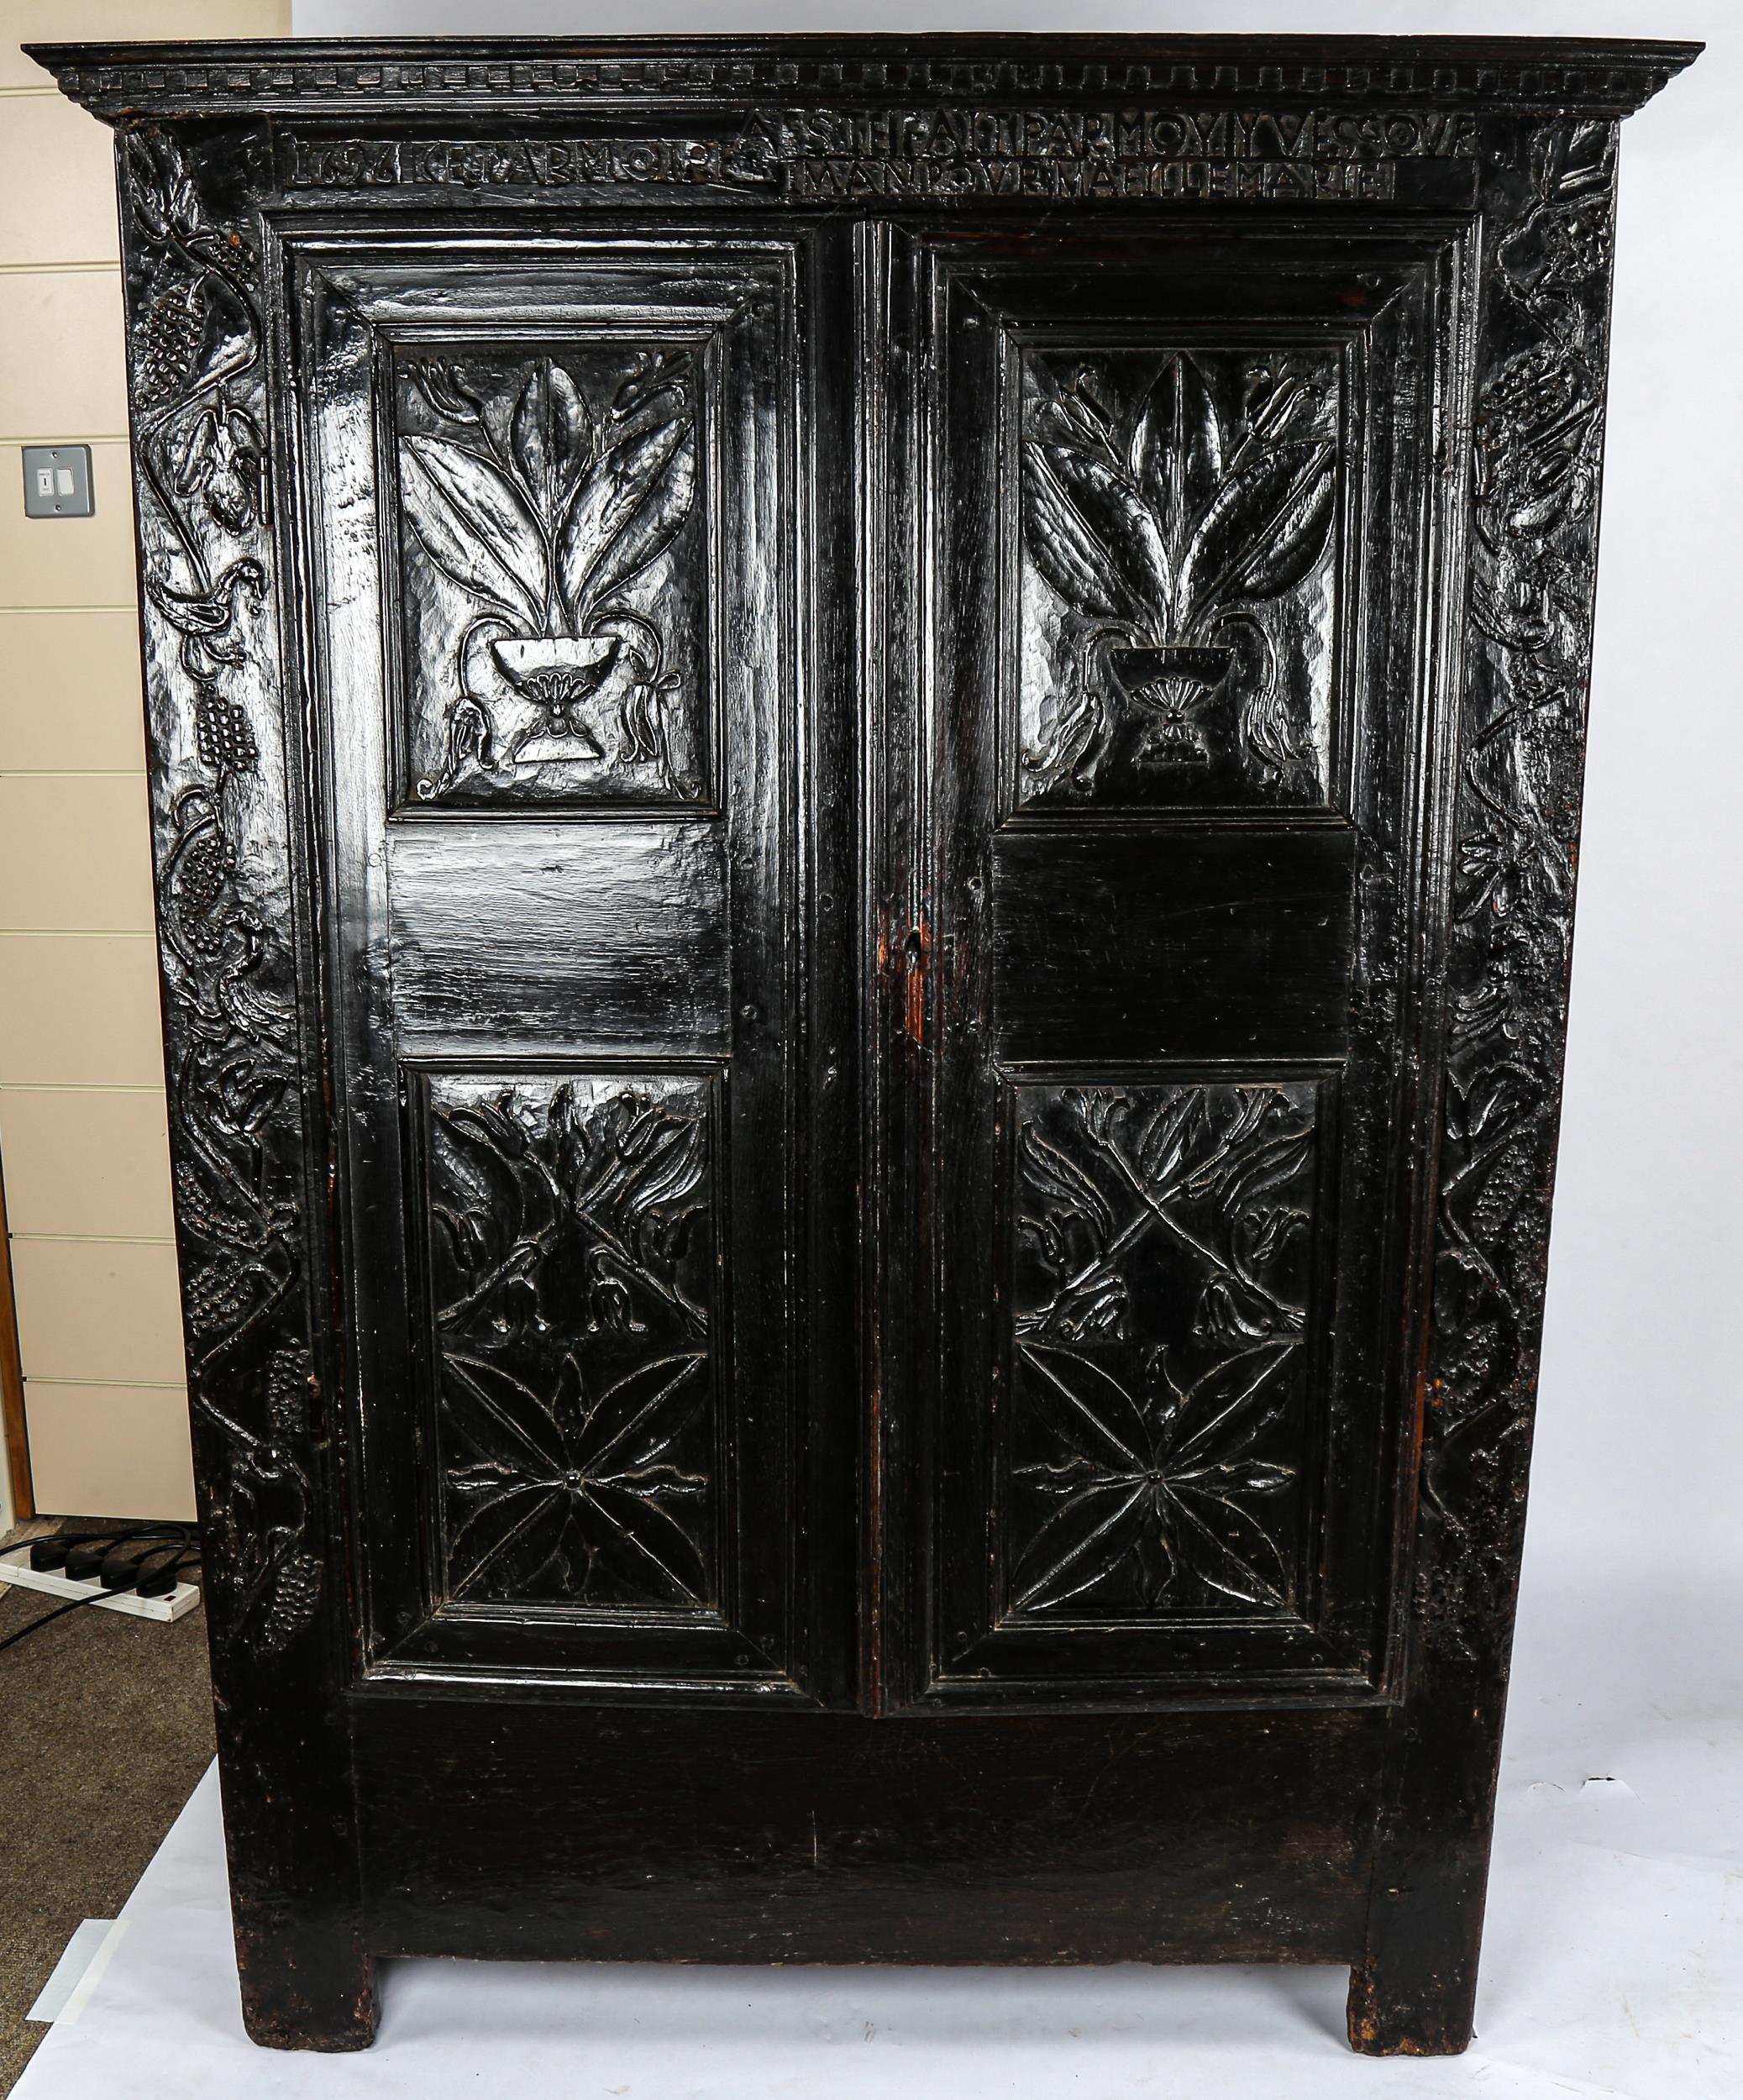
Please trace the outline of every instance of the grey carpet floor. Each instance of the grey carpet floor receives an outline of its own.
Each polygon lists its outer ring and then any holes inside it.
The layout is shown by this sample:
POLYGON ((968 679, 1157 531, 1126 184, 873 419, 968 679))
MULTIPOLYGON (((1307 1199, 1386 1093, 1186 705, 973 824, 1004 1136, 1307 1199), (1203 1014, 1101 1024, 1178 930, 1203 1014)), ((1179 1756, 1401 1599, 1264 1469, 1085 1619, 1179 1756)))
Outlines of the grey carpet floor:
MULTIPOLYGON (((0 1736, 6 1775, 0 1782, 0 2095, 8 2093, 45 2029, 23 2018, 81 1919, 113 1918, 215 1752, 202 1609, 170 1626, 95 1609, 81 1609, 0 1654, 0 1736)), ((0 1639, 55 1607, 55 1599, 10 1588, 0 1588, 0 1639)))

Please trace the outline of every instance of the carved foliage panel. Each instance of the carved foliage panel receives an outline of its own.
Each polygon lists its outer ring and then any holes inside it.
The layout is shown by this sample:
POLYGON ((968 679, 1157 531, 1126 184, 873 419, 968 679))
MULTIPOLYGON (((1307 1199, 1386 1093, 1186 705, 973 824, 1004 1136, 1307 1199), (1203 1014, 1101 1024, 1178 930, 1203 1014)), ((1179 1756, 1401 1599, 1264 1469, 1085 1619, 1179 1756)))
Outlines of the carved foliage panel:
POLYGON ((700 345, 615 338, 546 344, 400 346, 391 394, 398 480, 406 769, 410 799, 428 803, 694 802, 706 796, 710 775, 706 505, 702 485, 705 353, 700 345))
POLYGON ((1347 449, 1342 356, 1336 346, 1235 349, 1193 346, 1094 351, 1028 347, 1017 360, 1019 805, 1312 806, 1329 801, 1340 582, 1337 520, 1347 449))
POLYGON ((1309 1500, 1309 1375, 1322 1081, 1282 1078, 1237 1083, 1017 1084, 1011 1100, 1017 1178, 1009 1336, 1014 1404, 1006 1455, 1003 1615, 1011 1621, 1153 1621, 1189 1615, 1294 1614, 1309 1500))
POLYGON ((1494 176, 1488 202, 1495 266, 1486 288, 1473 445, 1473 528, 1447 978, 1451 985, 1419 1552, 1417 1611, 1431 1645, 1463 1661, 1506 1654, 1535 1394, 1564 1048, 1596 562, 1609 280, 1614 244, 1615 129, 1610 123, 1567 119, 1522 134, 1515 161, 1494 176))
POLYGON ((691 1614, 718 1602, 718 1468, 715 1461, 714 1083, 699 1075, 469 1075, 437 1072, 424 1079, 427 1223, 442 1509, 440 1592, 456 1603, 512 1602, 691 1614))

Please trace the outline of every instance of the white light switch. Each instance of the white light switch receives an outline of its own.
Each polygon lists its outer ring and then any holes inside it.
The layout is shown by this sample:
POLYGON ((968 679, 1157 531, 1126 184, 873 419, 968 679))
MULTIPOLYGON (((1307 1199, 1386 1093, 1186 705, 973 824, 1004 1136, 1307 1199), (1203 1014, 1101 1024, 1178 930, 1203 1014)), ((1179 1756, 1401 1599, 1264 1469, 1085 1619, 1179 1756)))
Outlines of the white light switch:
POLYGON ((68 445, 23 447, 26 517, 89 517, 94 510, 91 450, 88 445, 68 445))

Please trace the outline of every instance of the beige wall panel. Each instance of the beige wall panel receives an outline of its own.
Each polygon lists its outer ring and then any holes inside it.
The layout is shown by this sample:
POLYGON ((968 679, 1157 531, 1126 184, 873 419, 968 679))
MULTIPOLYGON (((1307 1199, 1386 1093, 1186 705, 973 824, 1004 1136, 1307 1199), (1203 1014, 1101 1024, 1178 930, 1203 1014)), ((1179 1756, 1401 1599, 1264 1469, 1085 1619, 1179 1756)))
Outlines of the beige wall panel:
POLYGON ((62 1086, 160 1085, 164 1076, 155 942, 143 937, 87 937, 60 935, 0 937, 0 1084, 62 1086))
POLYGON ((50 271, 0 276, 0 436, 76 440, 124 435, 127 427, 123 321, 118 271, 50 271))
MULTIPOLYGON (((118 216, 113 172, 113 136, 108 128, 57 93, 8 97, 0 115, 0 263, 10 265, 101 261, 118 260, 118 216)), ((133 11, 136 22, 149 11, 141 7, 133 11)))
POLYGON ((13 1206, 13 1257, 29 1392, 31 1441, 40 1507, 70 1513, 190 1516, 192 1511, 179 1324, 170 1226, 155 960, 152 941, 91 931, 150 927, 149 868, 136 624, 130 612, 84 610, 131 604, 136 594, 128 459, 112 134, 61 97, 18 40, 262 37, 289 34, 289 0, 0 0, 0 87, 25 90, 0 97, 0 1137, 13 1206), (96 517, 28 523, 22 516, 18 440, 93 442, 96 517))
POLYGON ((143 769, 145 762, 137 618, 130 609, 95 613, 0 612, 0 772, 81 768, 101 770, 143 769))
POLYGON ((153 922, 149 811, 144 780, 139 776, 0 774, 0 895, 8 926, 24 930, 150 931, 153 922))
POLYGON ((27 1378, 117 1382, 176 1383, 185 1377, 174 1248, 167 1243, 31 1239, 13 1235, 12 1250, 23 1361, 27 1378))
MULTIPOLYGON (((26 518, 23 512, 23 468, 19 449, 13 444, 0 449, 0 604, 15 606, 129 605, 136 598, 134 534, 128 447, 122 442, 92 446, 95 515, 88 518, 26 518)), ((3 102, 0 102, 0 130, 3 130, 3 102)))
POLYGON ((45 1385, 27 1381, 27 1417, 38 1509, 42 1514, 193 1521, 195 1515, 186 1399, 181 1389, 45 1385))
POLYGON ((46 83, 49 76, 16 49, 18 42, 184 38, 250 38, 288 35, 291 25, 290 0, 0 0, 0 86, 39 87, 46 83))
POLYGON ((61 1234, 134 1237, 167 1236, 173 1230, 165 1104, 161 1094, 0 1089, 0 1144, 9 1221, 15 1235, 61 1234))

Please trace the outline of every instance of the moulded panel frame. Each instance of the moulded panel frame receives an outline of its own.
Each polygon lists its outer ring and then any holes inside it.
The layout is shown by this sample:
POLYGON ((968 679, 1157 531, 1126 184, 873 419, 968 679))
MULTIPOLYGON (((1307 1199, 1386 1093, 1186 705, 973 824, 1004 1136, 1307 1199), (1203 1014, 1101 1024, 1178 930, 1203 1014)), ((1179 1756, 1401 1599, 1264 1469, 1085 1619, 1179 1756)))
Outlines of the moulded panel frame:
POLYGON ((731 307, 689 305, 678 319, 670 307, 599 302, 580 314, 515 328, 477 319, 469 327, 403 319, 379 329, 377 456, 386 499, 382 505, 384 623, 392 772, 390 822, 449 816, 613 819, 641 816, 717 817, 722 814, 722 598, 718 430, 721 420, 722 334, 738 317, 731 307), (403 564, 386 543, 403 517, 394 402, 401 364, 409 353, 480 347, 526 350, 617 347, 628 350, 659 345, 676 346, 700 357, 705 382, 698 390, 698 451, 705 467, 699 489, 706 585, 704 667, 706 682, 699 716, 706 738, 703 790, 699 795, 648 797, 554 795, 522 801, 426 796, 413 777, 410 727, 414 697, 407 649, 403 564))
POLYGON ((1368 415, 1370 328, 1357 323, 1317 333, 1239 320, 1226 323, 1182 317, 1162 331, 1121 323, 1013 321, 987 303, 987 323, 998 329, 1001 349, 1000 473, 1006 485, 1019 486, 1023 354, 1034 350, 1060 359, 1074 354, 1272 351, 1333 348, 1338 368, 1336 498, 1327 559, 1336 582, 1328 713, 1326 780, 1318 799, 1269 804, 1258 799, 1170 802, 1092 796, 1077 803, 1021 795, 1022 685, 1021 604, 1023 562, 1021 497, 1000 519, 1001 541, 1000 629, 1002 643, 997 706, 999 827, 1215 822, 1262 827, 1347 824, 1355 754, 1355 700, 1349 684, 1361 612, 1359 528, 1368 415))
POLYGON ((1001 1325, 996 1344, 992 1503, 988 1512, 988 1587, 983 1616, 969 1628, 970 1641, 934 1680, 939 1699, 1023 1697, 1040 1705, 1130 1698, 1135 1690, 1202 1689, 1206 1676, 1235 1677, 1252 1689, 1299 1695, 1304 1703, 1373 1693, 1375 1614, 1368 1610, 1369 1638, 1352 1646, 1345 1633, 1323 1630, 1328 1599, 1361 1578, 1326 1551, 1326 1482, 1339 1328, 1336 1320, 1340 1064, 1336 1060, 1161 1058, 1140 1063, 1062 1064, 1001 1059, 999 1063, 1000 1166, 993 1234, 997 1252, 1000 1303, 1016 1310, 1019 1184, 1017 1109, 1020 1090, 1034 1086, 1114 1088, 1255 1088, 1293 1083, 1311 1087, 1315 1099, 1308 1279, 1303 1336, 1306 1404, 1302 1426, 1302 1497, 1293 1572, 1298 1603, 1293 1610, 1245 1614, 1163 1611, 1144 1617, 1078 1614, 1062 1622, 1011 1611, 1004 1599, 1013 1563, 1009 1487, 1016 1402, 1014 1320, 1001 1325), (1220 1657, 1210 1667, 1192 1657, 1209 1636, 1220 1657))
MULTIPOLYGON (((790 489, 805 470, 795 420, 806 412, 794 349, 809 242, 806 228, 654 223, 584 220, 571 212, 529 234, 523 223, 470 226, 461 241, 465 289, 512 308, 529 284, 549 305, 533 321, 495 326, 489 312, 430 323, 417 296, 456 245, 452 226, 365 213, 295 215, 280 253, 293 327, 282 354, 295 372, 323 296, 363 312, 372 456, 386 460, 382 344, 397 340, 591 341, 634 333, 706 345, 713 430, 722 428, 722 333, 754 308, 780 373, 773 470, 790 489), (603 276, 627 286, 639 275, 662 298, 613 302, 601 326, 588 295, 603 276), (505 265, 496 283, 475 271, 481 255, 505 265), (696 296, 702 285, 734 287, 737 298, 696 296)), ((810 1627, 811 1570, 793 1565, 785 1527, 776 1526, 784 1568, 750 1637, 722 1625, 690 1640, 666 1627, 633 1659, 633 1637, 584 1613, 564 1618, 506 1609, 431 1611, 428 1496, 408 1446, 394 1456, 353 1399, 344 1409, 365 1635, 361 1681, 467 1697, 491 1684, 611 1703, 813 1704, 805 1684, 831 1669, 810 1627), (397 1478, 410 1463, 410 1493, 391 1502, 368 1485, 384 1466, 397 1478), (395 1507, 397 1530, 369 1516, 395 1507)), ((723 614, 721 465, 705 473, 711 649, 709 801, 572 801, 448 807, 406 797, 397 717, 400 638, 391 503, 376 501, 370 554, 381 758, 344 769, 354 795, 360 772, 386 785, 372 817, 384 843, 473 836, 535 839, 559 826, 600 840, 615 826, 717 843, 723 863, 734 818, 722 791, 726 738, 718 663, 723 614)), ((400 1188, 412 1189, 407 1116, 418 1069, 703 1070, 717 1073, 723 1138, 746 1090, 724 1085, 736 1027, 727 983, 716 1042, 595 1035, 585 1026, 503 1039, 423 1029, 401 1045, 406 1086, 391 1135, 400 1188)), ((811 736, 815 612, 789 561, 775 559, 785 684, 778 707, 789 746, 811 736)), ((811 1491, 796 1426, 791 1354, 779 1384, 778 1475, 790 1507, 811 1491)), ((339 911, 328 903, 326 958, 314 1007, 324 1012, 347 969, 339 911)), ((791 1150, 803 1035, 795 1016, 780 1054, 787 1062, 786 1177, 797 1173, 791 1150)), ((290 436, 299 468, 298 533, 319 511, 307 430, 290 436)), ((373 924, 392 924, 380 856, 363 856, 356 871, 373 924)), ((323 690, 326 645, 312 603, 301 611, 310 691, 323 690)), ((311 711, 318 795, 335 794, 339 775, 318 706, 311 711)), ((797 881, 790 809, 764 843, 797 881)), ((719 1212, 727 1218, 737 1148, 724 1141, 717 1159, 719 1212)), ((340 1275, 354 1273, 348 1203, 337 1204, 340 1275)), ((336 1190, 354 1181, 343 1119, 334 1130, 336 1190)), ((344 1084, 346 1029, 333 1028, 328 1045, 344 1084)), ((345 1383, 356 1393, 355 1342, 348 1341, 345 1383)), ((331 815, 315 820, 317 837, 338 836, 331 815)), ((789 964, 783 997, 790 1007, 799 996, 789 964)), ((785 513, 771 522, 785 541, 795 522, 785 513)), ((321 565, 312 552, 301 568, 312 580, 321 565)), ((408 1215, 403 1235, 408 1254, 417 1239, 408 1215)), ((808 769, 795 747, 794 780, 808 769)), ((790 1204, 795 1239, 806 1229, 790 1204)), ((391 495, 391 467, 376 489, 391 495)))
MULTIPOLYGON (((1298 280, 1373 268, 1386 285, 1364 327, 1343 314, 1330 330, 1371 373, 1373 324, 1406 325, 1424 370, 1409 407, 1422 495, 1405 523, 1415 549, 1406 575, 1387 575, 1387 591, 1407 588, 1410 619, 1377 636, 1365 583, 1341 591, 1337 632, 1347 664, 1333 780, 1347 808, 1037 810, 1014 808, 1012 678, 1001 659, 990 843, 1136 836, 1349 837, 1354 854, 1352 999, 1372 1015, 1371 960, 1362 953, 1379 892, 1389 897, 1393 927, 1383 1077, 1367 1087, 1399 1139, 1378 1210, 1387 1220, 1377 1304, 1397 1308, 1396 1328, 1376 1338, 1387 1364, 1374 1478, 1349 1504, 1366 1536, 1363 1618, 1373 1630, 1352 1666, 1286 1681, 1211 1668, 1159 1685, 1137 1678, 1052 1681, 956 1674, 936 1578, 937 1417, 920 1394, 950 1390, 937 1310, 960 1299, 943 1278, 942 1247, 928 1237, 917 1389, 890 1381, 911 1466, 928 1483, 890 1523, 899 1541, 885 1593, 885 1711, 917 1713, 1228 1709, 1398 1704, 1404 1697, 1417 1361, 1426 1329, 1426 1231, 1413 1207, 1415 1178, 1431 1170, 1441 1043, 1435 958, 1442 939, 1440 843, 1450 816, 1451 740, 1459 688, 1459 639, 1451 628, 1462 568, 1462 478, 1441 469, 1466 406, 1473 320, 1467 297, 1481 230, 1464 218, 1371 218, 1334 240, 1322 225, 1205 211, 1188 224, 1138 229, 1085 212, 1066 234, 989 226, 914 227, 893 297, 911 302, 924 347, 911 376, 886 367, 882 379, 925 491, 926 513, 898 559, 907 563, 924 632, 905 664, 917 710, 915 752, 943 749, 935 672, 937 614, 931 596, 942 529, 935 465, 945 459, 943 373, 955 301, 972 301, 1024 338, 1163 344, 1189 333, 1203 343, 1299 337, 1299 318, 1196 306, 1191 317, 1134 313, 1121 293, 1147 248, 1219 245, 1235 275, 1285 254, 1298 280), (1100 262, 1099 301, 1059 325, 1012 311, 1010 287, 1025 276, 1100 262), (1378 713, 1352 664, 1363 650, 1385 650, 1390 703, 1378 713), (1366 837, 1381 773, 1391 773, 1384 855, 1366 837)), ((948 895, 929 759, 902 849, 933 955, 957 948, 953 974, 969 982, 985 966, 984 905, 964 911, 948 895)), ((1345 472, 1341 528, 1354 538, 1356 503, 1374 501, 1373 433, 1363 403, 1361 458, 1345 472)), ((1008 632, 1017 528, 1011 504, 994 528, 1000 616, 1008 632)), ((927 1100, 925 1129, 951 1127, 942 1105, 942 1058, 906 1074, 927 1100)), ((1000 1047, 999 1063, 1054 1067, 1062 1056, 1028 1042, 1000 1047)), ((923 1152, 906 1200, 943 1210, 923 1152)), ((1000 400, 1001 446, 1008 444, 1010 384, 1000 400)), ((939 1026, 931 981, 927 984, 927 1026, 939 1026)), ((1352 545, 1345 574, 1368 572, 1352 545)), ((1205 1062, 1171 1045, 1169 1063, 1205 1062)), ((1278 1052, 1275 1063, 1298 1064, 1304 1052, 1278 1052)))

